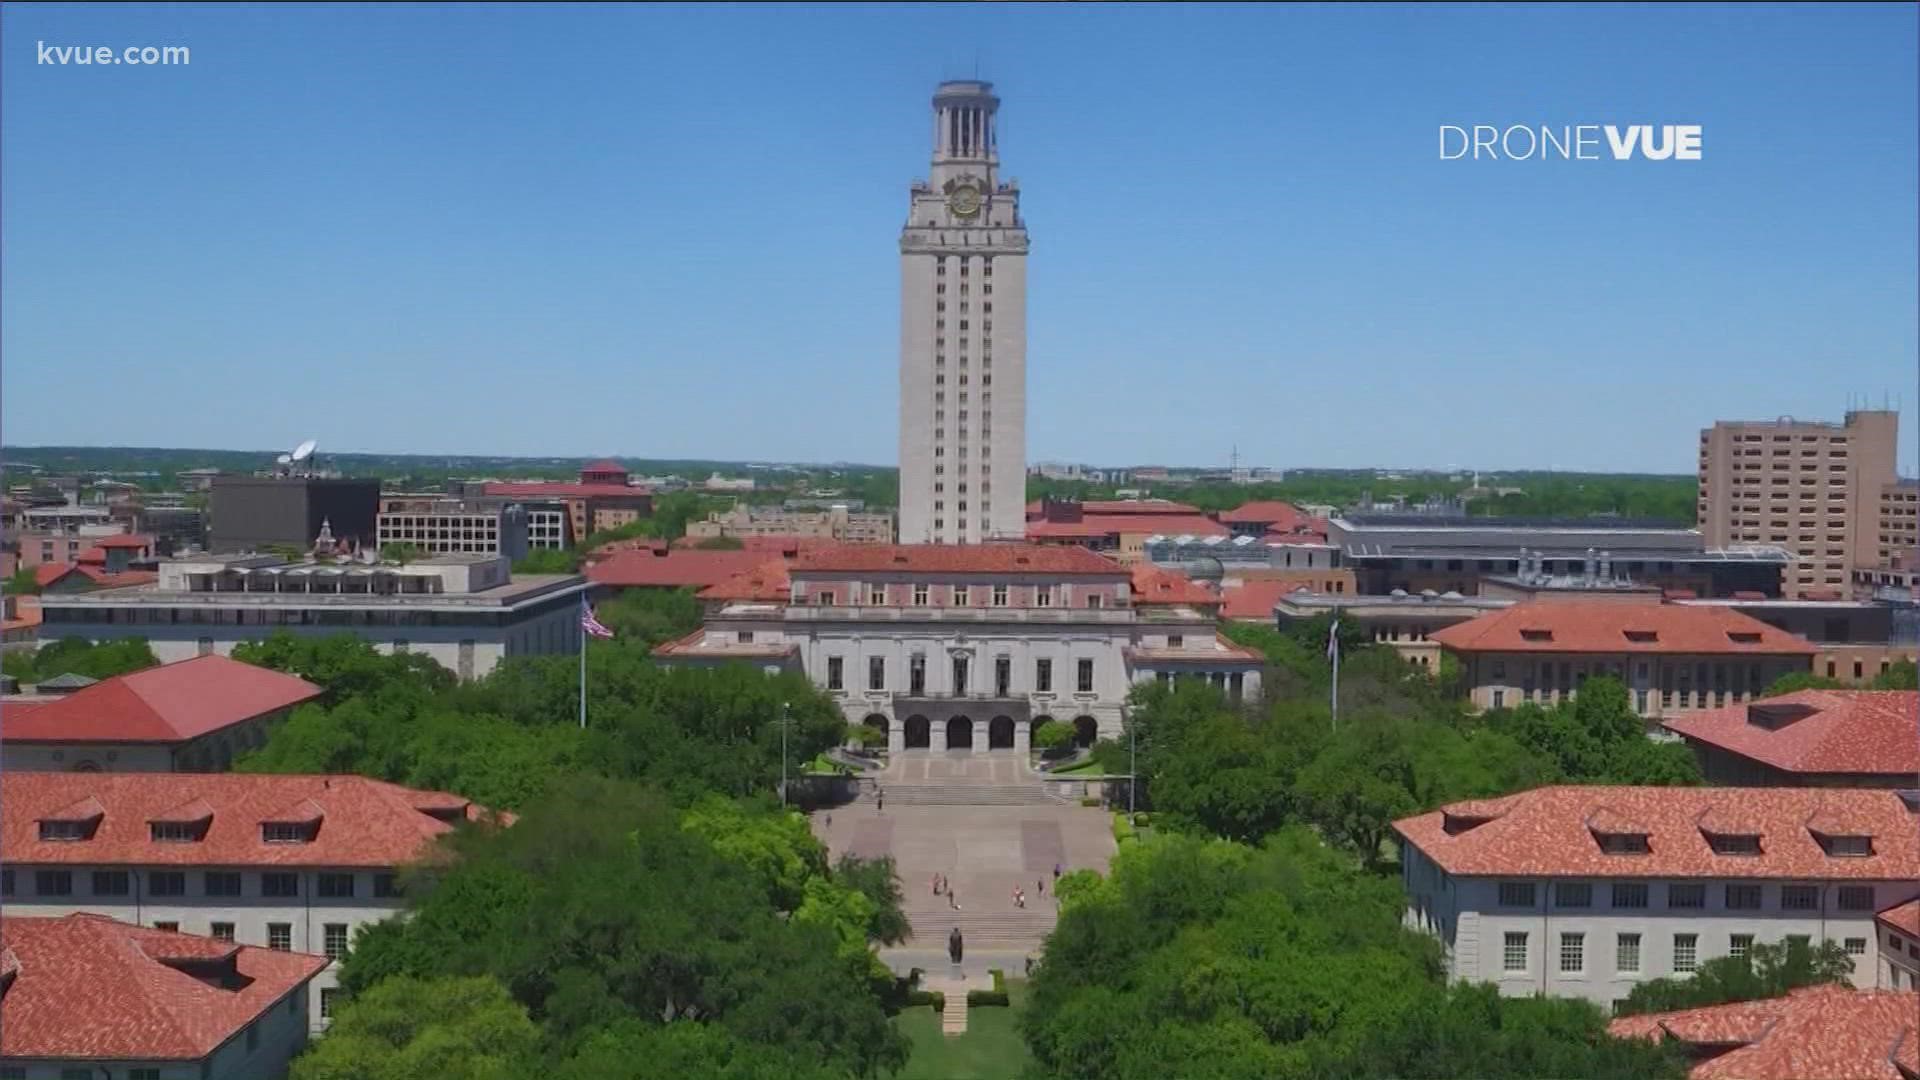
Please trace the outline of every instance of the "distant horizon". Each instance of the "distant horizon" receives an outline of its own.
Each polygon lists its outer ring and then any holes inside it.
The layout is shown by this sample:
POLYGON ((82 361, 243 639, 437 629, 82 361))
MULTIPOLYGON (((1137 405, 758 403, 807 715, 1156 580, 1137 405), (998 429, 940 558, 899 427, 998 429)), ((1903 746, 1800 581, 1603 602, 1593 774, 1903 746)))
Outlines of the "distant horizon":
MULTIPOLYGON (((323 445, 316 453, 316 460, 342 456, 438 459, 493 459, 497 460, 589 462, 596 459, 647 462, 687 462, 719 465, 752 466, 844 467, 897 470, 897 463, 799 459, 656 456, 609 451, 577 454, 442 453, 438 452, 369 450, 333 450, 323 445)), ((1694 470, 1663 472, 1527 466, 1452 466, 1375 464, 1350 466, 1302 465, 1280 469, 1283 473, 1388 471, 1430 474, 1474 473, 1489 474, 1542 474, 1580 476, 1639 476, 1659 478, 1691 478, 1694 470)), ((106 452, 152 451, 169 453, 258 454, 270 465, 273 456, 284 451, 275 449, 74 444, 0 444, 0 456, 12 452, 44 453, 64 450, 106 452)), ((1028 472, 1043 465, 1062 465, 1104 470, 1162 468, 1178 471, 1224 470, 1223 464, 1182 464, 1162 462, 1119 464, 1047 460, 1027 462, 1028 472)), ((1280 468, 1271 466, 1246 465, 1242 468, 1280 468)), ((1251 483, 1283 482, 1259 480, 1251 483)))

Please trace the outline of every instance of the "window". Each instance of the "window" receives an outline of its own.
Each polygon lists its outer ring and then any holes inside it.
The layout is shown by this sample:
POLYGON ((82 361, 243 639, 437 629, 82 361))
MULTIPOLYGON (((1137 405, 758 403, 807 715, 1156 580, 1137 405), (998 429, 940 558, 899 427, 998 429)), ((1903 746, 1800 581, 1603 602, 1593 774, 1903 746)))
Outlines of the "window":
POLYGON ((1648 885, 1644 883, 1615 883, 1612 888, 1612 907, 1619 909, 1645 909, 1648 905, 1648 885))
POLYGON ((1698 934, 1674 934, 1673 941, 1673 955, 1672 970, 1677 973, 1688 973, 1696 971, 1698 934))
POLYGON ((267 822, 262 824, 262 838, 265 843, 305 843, 311 839, 311 829, 307 823, 287 822, 267 822))
POLYGON ((1591 905, 1592 895, 1592 887, 1590 883, 1580 882, 1562 882, 1555 885, 1555 903, 1560 908, 1586 908, 1591 905))
POLYGON ((337 993, 337 988, 321 988, 320 993, 320 1014, 323 1019, 332 1019, 335 1001, 337 993))
POLYGON ((211 922, 210 927, 210 936, 216 940, 231 943, 235 940, 235 925, 231 922, 211 922))
POLYGON ((995 693, 997 697, 1005 698, 1011 696, 1011 658, 1007 656, 1000 656, 995 658, 995 693))
POLYGON ((1004 585, 995 585, 992 590, 992 606, 997 607, 1005 607, 1008 603, 1008 587, 1004 585))
POLYGON ((1847 835, 1823 836, 1822 842, 1827 854, 1831 857, 1867 857, 1872 855, 1872 838, 1868 836, 1847 835))
POLYGON ((1816 910, 1819 903, 1819 887, 1800 885, 1784 885, 1781 892, 1781 907, 1785 910, 1816 910))
POLYGON ((884 606, 886 602, 886 593, 884 587, 875 585, 869 587, 869 606, 884 606))
POLYGON ((41 896, 68 896, 72 894, 72 875, 70 871, 60 870, 41 870, 35 872, 36 893, 41 896))
POLYGON ((91 831, 91 821, 41 821, 39 825, 39 839, 44 842, 56 842, 83 841, 89 838, 91 831))
POLYGON ((291 923, 268 923, 268 947, 273 950, 286 951, 291 950, 291 923))
POLYGON ((1761 906, 1761 887, 1757 884, 1727 884, 1725 892, 1726 907, 1730 910, 1758 910, 1761 906))
POLYGON ((1559 967, 1562 973, 1578 974, 1584 972, 1584 933, 1562 933, 1560 939, 1559 967))
POLYGON ((323 937, 325 954, 329 960, 340 960, 346 955, 348 947, 348 925, 340 923, 329 923, 324 925, 323 937))
POLYGON ((1096 594, 1087 596, 1087 609, 1100 609, 1103 604, 1103 596, 1096 594))
POLYGON ((1841 886, 1837 889, 1836 906, 1840 911, 1872 911, 1874 907, 1874 890, 1872 886, 1841 886))
POLYGON ((969 606, 969 588, 964 586, 957 586, 952 588, 952 606, 959 607, 969 606))
POLYGON ((183 871, 150 871, 148 877, 148 894, 155 897, 177 897, 186 895, 186 879, 183 871))
POLYGON ((909 694, 918 695, 924 693, 925 685, 925 671, 926 659, 924 654, 913 654, 910 658, 910 669, 909 673, 910 683, 909 694))
POLYGON ((1735 835, 1709 834, 1708 838, 1711 850, 1716 854, 1725 855, 1749 855, 1756 856, 1762 854, 1760 840, 1757 835, 1735 835))
POLYGON ((323 898, 352 898, 355 894, 355 874, 349 873, 319 873, 318 878, 318 895, 323 898))
POLYGON ((395 873, 376 873, 373 878, 373 895, 377 898, 393 898, 404 895, 395 873))
POLYGON ((928 586, 924 584, 916 584, 913 588, 913 602, 914 606, 926 606, 928 603, 928 586))
POLYGON ((827 688, 831 691, 838 691, 843 689, 843 658, 836 656, 827 658, 827 688))
POLYGON ((1036 692, 1048 693, 1052 691, 1051 681, 1052 664, 1050 659, 1043 658, 1036 660, 1035 683, 1036 692))
POLYGON ((126 871, 94 871, 92 875, 93 894, 100 897, 115 896, 126 896, 130 894, 130 874, 126 871))
POLYGON ((879 691, 885 689, 885 657, 870 657, 868 685, 870 691, 879 691))
POLYGON ((1528 934, 1524 932, 1508 932, 1504 935, 1503 958, 1503 970, 1511 972, 1525 972, 1528 967, 1528 934))
POLYGON ((190 822, 156 822, 150 823, 150 839, 155 842, 176 843, 194 842, 200 839, 200 823, 190 822))
POLYGON ((1637 933, 1619 933, 1616 938, 1616 972, 1630 974, 1639 972, 1641 965, 1641 935, 1637 933))
POLYGON ((1498 890, 1499 904, 1504 907, 1524 907, 1531 908, 1535 902, 1535 885, 1530 882, 1500 882, 1498 890))
POLYGON ((1705 885, 1697 883, 1671 883, 1668 887, 1668 907, 1672 909, 1699 909, 1705 907, 1705 885))
POLYGON ((14 870, 7 869, 0 872, 0 896, 13 897, 15 890, 14 870))
POLYGON ((1077 663, 1077 688, 1079 693, 1091 693, 1094 689, 1094 661, 1090 659, 1080 659, 1077 663))
POLYGON ((1844 951, 1851 956, 1861 956, 1865 954, 1867 942, 1864 937, 1851 937, 1844 940, 1844 951))
POLYGON ((1754 939, 1753 934, 1734 934, 1729 936, 1729 956, 1738 958, 1748 956, 1752 947, 1754 939))
POLYGON ((212 897, 237 897, 242 895, 241 876, 238 872, 208 871, 203 874, 203 884, 205 895, 212 897))
POLYGON ((1603 852, 1610 854, 1644 854, 1650 851, 1648 835, 1632 833, 1607 833, 1599 835, 1600 846, 1603 852))
POLYGON ((1184 645, 1184 636, 1176 634, 1169 634, 1167 641, 1168 647, 1174 649, 1182 648, 1184 645))
POLYGON ((1038 586, 1035 592, 1035 606, 1043 608, 1052 606, 1053 591, 1051 586, 1038 586))
POLYGON ((299 896, 298 877, 295 873, 277 872, 262 873, 262 897, 279 898, 295 897, 299 896))
POLYGON ((153 922, 153 929, 168 932, 179 932, 179 921, 161 920, 153 922))

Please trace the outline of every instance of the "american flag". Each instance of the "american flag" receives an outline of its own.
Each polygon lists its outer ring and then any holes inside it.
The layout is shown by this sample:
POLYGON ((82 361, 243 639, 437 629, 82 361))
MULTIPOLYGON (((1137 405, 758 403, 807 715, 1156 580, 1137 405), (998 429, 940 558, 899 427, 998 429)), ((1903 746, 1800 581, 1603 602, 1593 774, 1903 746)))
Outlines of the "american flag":
POLYGON ((597 637, 606 638, 612 638, 615 633, 599 622, 583 594, 582 600, 581 619, 581 628, 584 633, 597 637))

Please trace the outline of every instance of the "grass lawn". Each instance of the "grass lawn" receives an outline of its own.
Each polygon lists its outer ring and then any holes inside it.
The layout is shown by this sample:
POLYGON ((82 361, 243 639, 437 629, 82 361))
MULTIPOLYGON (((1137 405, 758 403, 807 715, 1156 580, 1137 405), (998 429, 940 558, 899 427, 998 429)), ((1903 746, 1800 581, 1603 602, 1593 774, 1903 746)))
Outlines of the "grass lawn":
POLYGON ((893 1020, 898 1030, 907 1036, 913 1048, 910 1060, 892 1080, 1010 1080, 1023 1074, 1031 1058, 1015 1027, 1016 1014, 1023 1007, 1027 988, 1025 980, 1009 978, 1006 983, 1011 1004, 1007 1007, 977 1007, 968 1009, 968 1030, 964 1035, 949 1039, 941 1033, 939 1016, 927 1007, 908 1008, 893 1020))
POLYGON ((824 753, 818 755, 804 766, 802 771, 808 773, 849 774, 853 770, 829 759, 824 753))
POLYGON ((1096 758, 1090 758, 1085 761, 1064 769, 1051 771, 1046 775, 1053 776, 1081 776, 1104 775, 1104 771, 1096 758))

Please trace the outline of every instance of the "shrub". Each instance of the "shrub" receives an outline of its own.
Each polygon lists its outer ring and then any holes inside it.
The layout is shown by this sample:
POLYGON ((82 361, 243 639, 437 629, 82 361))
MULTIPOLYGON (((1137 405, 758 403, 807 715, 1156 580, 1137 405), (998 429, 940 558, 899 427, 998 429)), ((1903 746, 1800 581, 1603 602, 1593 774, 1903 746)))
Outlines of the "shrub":
POLYGON ((1127 818, 1125 814, 1116 813, 1113 818, 1113 834, 1117 844, 1122 844, 1137 839, 1137 834, 1133 824, 1127 818))
POLYGON ((1081 799, 1080 804, 1084 807, 1097 807, 1102 805, 1102 798, 1095 796, 1089 796, 1081 799))
POLYGON ((1032 740, 1034 747, 1051 753, 1069 747, 1073 741, 1076 732, 1070 724, 1057 720, 1051 720, 1041 725, 1034 733, 1032 740))
POLYGON ((1005 978, 1002 969, 988 969, 993 985, 991 990, 980 990, 968 991, 967 1002, 969 1006, 997 1006, 1004 1007, 1010 1005, 1009 996, 1005 988, 1005 978))
POLYGON ((941 991, 916 989, 906 995, 906 1005, 910 1007, 922 1005, 930 1006, 935 1013, 943 1013, 945 1006, 945 994, 941 991))

